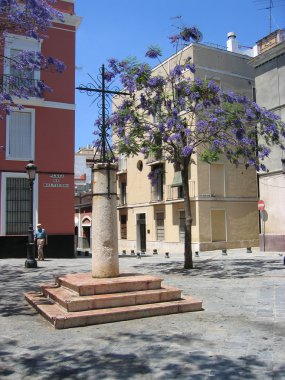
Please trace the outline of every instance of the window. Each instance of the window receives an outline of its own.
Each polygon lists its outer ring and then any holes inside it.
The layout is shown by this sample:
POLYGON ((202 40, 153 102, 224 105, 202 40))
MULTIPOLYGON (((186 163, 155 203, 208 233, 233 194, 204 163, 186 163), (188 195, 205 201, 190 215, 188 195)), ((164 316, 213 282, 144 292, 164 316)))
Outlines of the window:
POLYGON ((19 53, 23 51, 40 52, 41 50, 41 42, 31 38, 18 35, 8 34, 5 40, 5 57, 7 57, 4 68, 4 74, 13 75, 22 77, 26 77, 39 80, 40 78, 40 73, 38 70, 34 71, 25 71, 23 76, 23 72, 14 69, 11 65, 11 59, 15 59, 19 53))
POLYGON ((163 241, 165 238, 164 219, 164 212, 157 212, 156 215, 156 240, 161 241, 163 241))
POLYGON ((121 215, 120 218, 120 227, 121 239, 127 239, 127 215, 121 215))
POLYGON ((121 182, 120 189, 120 205, 126 205, 127 203, 127 196, 126 189, 127 185, 126 182, 121 182))
MULTIPOLYGON (((30 200, 31 194, 29 182, 26 173, 3 172, 1 178, 1 201, 0 208, 1 218, 0 235, 27 235, 28 227, 30 223, 30 206, 31 208, 30 200)), ((36 222, 38 213, 38 176, 36 176, 33 189, 33 226, 36 222)))
POLYGON ((40 70, 19 70, 15 68, 12 64, 13 60, 17 62, 17 57, 22 51, 37 52, 41 52, 41 42, 36 40, 32 38, 27 37, 18 35, 8 34, 5 40, 5 48, 4 53, 5 57, 4 64, 4 69, 3 84, 7 86, 6 91, 10 89, 13 95, 13 90, 20 89, 31 89, 31 96, 36 96, 34 89, 36 81, 40 80, 40 70))
POLYGON ((6 180, 6 203, 5 207, 6 211, 6 235, 18 235, 27 234, 29 222, 30 222, 30 193, 31 193, 29 185, 27 178, 19 178, 8 177, 6 180))
POLYGON ((153 166, 151 172, 152 192, 151 200, 154 201, 159 201, 163 200, 163 191, 164 171, 164 166, 162 165, 156 165, 158 166, 153 166))
POLYGON ((180 242, 184 242, 185 240, 185 212, 184 210, 180 210, 179 213, 179 240, 180 242))
POLYGON ((22 111, 14 111, 7 117, 6 128, 6 159, 15 160, 27 160, 34 159, 34 110, 30 109, 26 109, 22 111))

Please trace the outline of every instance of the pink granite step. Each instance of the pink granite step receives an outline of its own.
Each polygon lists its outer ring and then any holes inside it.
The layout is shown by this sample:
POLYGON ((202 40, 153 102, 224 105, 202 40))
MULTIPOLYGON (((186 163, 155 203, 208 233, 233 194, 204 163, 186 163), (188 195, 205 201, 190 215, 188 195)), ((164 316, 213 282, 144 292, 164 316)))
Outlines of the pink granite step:
POLYGON ((55 287, 51 285, 43 285, 41 288, 44 296, 52 300, 57 303, 65 309, 70 312, 87 310, 119 307, 126 306, 144 304, 156 303, 177 300, 181 299, 181 290, 173 287, 165 286, 160 289, 135 291, 131 292, 100 294, 88 296, 80 296, 76 293, 63 287, 55 287))
POLYGON ((187 312, 197 311, 202 310, 202 302, 191 297, 185 297, 181 300, 148 304, 101 309, 73 312, 68 312, 39 293, 33 292, 25 293, 26 300, 44 316, 55 328, 60 329, 99 324, 148 317, 187 312))
POLYGON ((133 291, 148 290, 159 289, 163 280, 162 278, 156 276, 146 275, 122 274, 118 277, 112 278, 92 278, 91 273, 81 273, 79 274, 73 274, 57 277, 56 281, 58 285, 69 289, 77 293, 81 296, 93 295, 98 294, 119 293, 133 291))

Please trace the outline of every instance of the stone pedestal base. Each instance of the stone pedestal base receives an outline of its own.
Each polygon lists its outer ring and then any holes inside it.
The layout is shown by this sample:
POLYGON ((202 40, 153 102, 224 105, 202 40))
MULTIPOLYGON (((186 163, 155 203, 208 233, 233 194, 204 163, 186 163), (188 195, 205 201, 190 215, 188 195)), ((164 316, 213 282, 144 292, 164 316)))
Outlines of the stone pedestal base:
POLYGON ((202 310, 202 301, 189 297, 181 297, 181 290, 171 287, 165 286, 161 286, 162 278, 155 276, 145 275, 123 274, 116 278, 94 279, 90 273, 84 273, 80 274, 71 274, 57 278, 55 284, 47 284, 41 286, 41 292, 30 292, 25 294, 26 300, 50 322, 55 328, 60 329, 106 323, 148 317, 202 310))

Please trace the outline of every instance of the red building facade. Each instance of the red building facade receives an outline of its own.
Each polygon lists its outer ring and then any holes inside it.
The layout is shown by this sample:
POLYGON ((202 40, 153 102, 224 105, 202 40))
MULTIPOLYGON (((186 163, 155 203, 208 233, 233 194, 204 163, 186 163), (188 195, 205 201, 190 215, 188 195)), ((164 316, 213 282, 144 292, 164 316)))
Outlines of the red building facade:
MULTIPOLYGON (((56 3, 56 7, 63 11, 65 20, 63 23, 55 23, 48 31, 48 38, 40 42, 25 37, 9 34, 5 49, 5 55, 11 56, 14 50, 29 50, 40 51, 46 56, 53 56, 63 61, 67 69, 61 74, 47 70, 34 73, 34 80, 41 79, 52 88, 53 92, 45 92, 41 98, 31 98, 20 102, 25 107, 21 110, 16 109, 8 116, 4 115, 0 122, 0 257, 24 257, 26 253, 25 243, 27 238, 29 200, 29 190, 25 167, 31 159, 37 166, 37 173, 34 185, 34 192, 33 203, 34 207, 33 224, 42 223, 49 235, 46 257, 70 257, 74 255, 74 139, 75 117, 75 35, 81 19, 74 14, 74 0, 61 0, 56 3)), ((1 75, 13 75, 8 65, 4 65, 1 75)))

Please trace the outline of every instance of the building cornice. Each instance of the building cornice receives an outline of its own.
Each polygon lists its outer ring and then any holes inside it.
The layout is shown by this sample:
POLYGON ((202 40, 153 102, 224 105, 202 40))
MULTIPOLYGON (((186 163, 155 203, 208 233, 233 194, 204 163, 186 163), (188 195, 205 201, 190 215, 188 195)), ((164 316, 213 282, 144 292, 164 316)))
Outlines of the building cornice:
POLYGON ((73 26, 77 29, 76 30, 78 29, 82 21, 83 17, 66 13, 63 13, 64 18, 64 22, 56 21, 57 24, 72 26, 73 26))
POLYGON ((75 104, 58 102, 46 101, 44 99, 38 98, 21 99, 20 102, 18 98, 14 99, 14 100, 16 104, 18 103, 24 106, 37 107, 41 107, 52 108, 70 110, 74 111, 75 109, 75 104))
POLYGON ((255 68, 279 56, 285 53, 285 41, 283 41, 270 49, 264 52, 249 60, 249 64, 253 66, 255 68))

